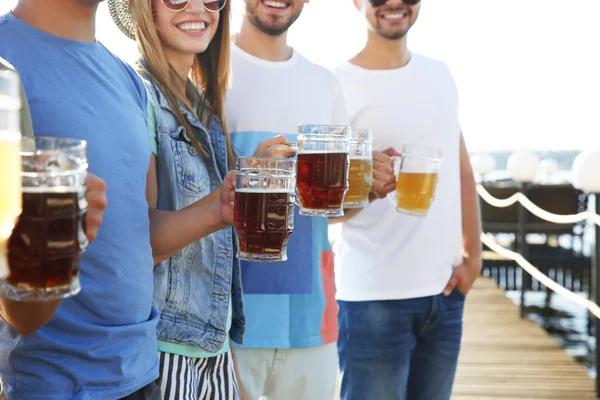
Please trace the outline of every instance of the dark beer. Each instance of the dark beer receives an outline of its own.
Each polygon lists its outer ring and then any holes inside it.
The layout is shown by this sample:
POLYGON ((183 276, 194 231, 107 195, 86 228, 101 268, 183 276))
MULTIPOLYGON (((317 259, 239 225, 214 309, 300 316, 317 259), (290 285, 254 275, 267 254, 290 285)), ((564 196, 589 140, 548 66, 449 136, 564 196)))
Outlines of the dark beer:
POLYGON ((74 278, 79 274, 78 261, 87 244, 84 222, 85 216, 85 208, 80 210, 80 204, 85 205, 85 191, 70 192, 32 191, 32 188, 23 188, 23 211, 9 240, 8 256, 10 271, 10 275, 7 280, 13 287, 28 289, 51 289, 69 286, 74 278))
POLYGON ((235 193, 234 218, 234 226, 238 237, 239 249, 241 253, 253 254, 263 257, 253 258, 265 261, 282 261, 287 259, 286 251, 288 241, 292 233, 294 222, 294 205, 292 201, 293 193, 266 189, 261 191, 253 189, 237 189, 235 193))
POLYGON ((303 208, 318 210, 334 210, 341 209, 345 194, 348 189, 349 154, 345 152, 336 152, 332 153, 324 152, 308 152, 298 154, 297 165, 297 180, 296 184, 300 202, 303 208))

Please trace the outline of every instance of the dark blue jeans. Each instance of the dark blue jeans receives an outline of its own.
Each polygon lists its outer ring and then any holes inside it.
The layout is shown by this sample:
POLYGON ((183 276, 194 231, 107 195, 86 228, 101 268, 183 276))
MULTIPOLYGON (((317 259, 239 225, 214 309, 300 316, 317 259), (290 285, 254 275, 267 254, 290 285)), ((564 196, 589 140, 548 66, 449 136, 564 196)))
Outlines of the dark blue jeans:
POLYGON ((340 333, 338 341, 339 362, 342 375, 341 400, 446 400, 450 398, 456 369, 462 333, 462 319, 465 296, 457 290, 447 297, 440 295, 429 297, 401 300, 353 302, 339 301, 339 325, 340 333))

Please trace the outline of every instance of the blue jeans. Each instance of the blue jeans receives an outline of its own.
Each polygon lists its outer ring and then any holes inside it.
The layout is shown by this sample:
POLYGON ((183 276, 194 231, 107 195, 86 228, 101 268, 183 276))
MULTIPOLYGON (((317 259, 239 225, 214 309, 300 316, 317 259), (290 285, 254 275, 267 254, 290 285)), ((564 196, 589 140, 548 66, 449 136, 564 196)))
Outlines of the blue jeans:
POLYGON ((462 319, 465 297, 460 291, 456 290, 447 297, 442 295, 402 300, 353 302, 339 301, 339 323, 340 333, 338 341, 339 362, 342 375, 341 400, 446 400, 450 398, 456 369, 462 333, 462 319))

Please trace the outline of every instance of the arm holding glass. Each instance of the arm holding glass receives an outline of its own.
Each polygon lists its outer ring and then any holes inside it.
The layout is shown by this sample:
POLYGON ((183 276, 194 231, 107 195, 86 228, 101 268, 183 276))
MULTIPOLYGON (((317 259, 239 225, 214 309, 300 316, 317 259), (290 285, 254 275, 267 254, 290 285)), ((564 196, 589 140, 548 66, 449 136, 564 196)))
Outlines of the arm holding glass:
POLYGON ((149 209, 151 240, 155 265, 175 254, 190 243, 232 225, 233 221, 233 204, 235 193, 235 172, 229 172, 225 177, 219 189, 188 207, 175 211, 160 210, 156 208, 158 187, 156 167, 156 156, 152 155, 147 178, 147 198, 149 209))
MULTIPOLYGON (((227 174, 220 188, 197 202, 183 209, 177 211, 157 210, 158 190, 156 163, 156 156, 152 155, 147 178, 147 199, 148 203, 151 229, 151 242, 155 265, 172 256, 184 247, 196 240, 233 225, 233 212, 235 193, 235 184, 236 174, 233 170, 227 174)), ((285 136, 279 135, 260 143, 255 152, 255 157, 282 158, 292 157, 295 153, 295 149, 290 146, 285 136)))
POLYGON ((86 191, 87 160, 85 142, 55 138, 33 138, 31 131, 23 128, 31 125, 28 110, 16 73, 8 69, 0 74, 0 184, 0 264, 2 295, 0 299, 0 317, 21 334, 32 333, 52 319, 63 298, 76 294, 80 289, 78 277, 78 260, 88 243, 95 239, 106 205, 106 187, 103 181, 94 175, 88 174, 86 191), (72 197, 70 193, 80 193, 84 199, 72 197), (24 125, 19 125, 19 108, 21 122, 30 121, 24 125), (27 138, 21 139, 19 127, 27 138), (86 213, 86 222, 80 219, 86 213))
MULTIPOLYGON (((384 198, 396 189, 396 179, 393 166, 393 157, 400 154, 391 148, 384 151, 372 151, 372 185, 368 194, 368 202, 365 206, 375 200, 384 198)), ((365 208, 349 208, 345 207, 343 216, 329 219, 330 224, 342 223, 348 221, 361 212, 365 208)), ((350 186, 351 190, 353 184, 351 176, 350 186)), ((353 173, 351 164, 350 176, 353 173)))
MULTIPOLYGON (((0 225, 0 265, 8 274, 8 268, 6 256, 8 241, 17 218, 21 211, 21 178, 20 135, 0 132, 0 162, 2 166, 0 170, 0 225)), ((8 324, 21 334, 30 334, 48 322, 53 316, 61 301, 56 301, 45 303, 26 303, 13 301, 0 296, 0 317, 8 324)))
MULTIPOLYGON (((17 331, 21 334, 30 334, 40 328, 51 320, 63 299, 40 302, 29 302, 15 301, 4 297, 0 297, 0 317, 17 331)), ((88 203, 86 218, 86 234, 89 242, 93 241, 102 222, 102 218, 107 204, 106 197, 106 186, 103 180, 92 174, 88 174, 87 183, 86 199, 88 203)))

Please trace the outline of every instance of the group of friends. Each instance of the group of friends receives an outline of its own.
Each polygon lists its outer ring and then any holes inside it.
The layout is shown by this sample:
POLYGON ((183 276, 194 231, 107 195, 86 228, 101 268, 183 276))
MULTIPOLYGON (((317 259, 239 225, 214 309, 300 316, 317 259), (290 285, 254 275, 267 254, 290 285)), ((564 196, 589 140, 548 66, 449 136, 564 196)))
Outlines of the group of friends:
POLYGON ((459 122, 457 89, 449 69, 443 63, 408 50, 408 33, 422 9, 420 0, 353 0, 366 22, 367 42, 361 51, 333 72, 306 59, 287 43, 287 33, 309 0, 244 0, 243 26, 235 35, 230 30, 231 0, 107 0, 114 22, 127 37, 137 41, 140 59, 133 67, 120 60, 95 39, 95 19, 100 0, 19 0, 14 10, 0 18, 0 69, 17 70, 23 86, 22 135, 82 138, 88 143, 87 234, 90 243, 80 263, 81 294, 61 301, 26 303, 0 298, 0 373, 6 398, 34 400, 199 399, 232 400, 333 400, 340 370, 342 400, 449 400, 460 347, 464 301, 481 268, 480 222, 474 178, 459 122), (347 210, 339 219, 295 215, 295 228, 288 245, 288 261, 272 264, 236 260, 237 240, 232 227, 236 156, 287 158, 296 155, 291 143, 300 123, 363 127, 373 131, 373 185, 368 208, 347 210), (426 218, 398 214, 386 196, 396 188, 392 157, 406 143, 420 143, 444 151, 435 200, 426 218), (328 226, 341 223, 341 233, 332 250, 328 237, 328 226))

